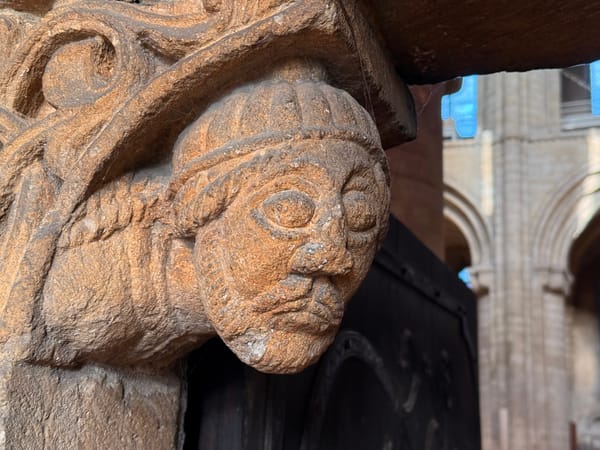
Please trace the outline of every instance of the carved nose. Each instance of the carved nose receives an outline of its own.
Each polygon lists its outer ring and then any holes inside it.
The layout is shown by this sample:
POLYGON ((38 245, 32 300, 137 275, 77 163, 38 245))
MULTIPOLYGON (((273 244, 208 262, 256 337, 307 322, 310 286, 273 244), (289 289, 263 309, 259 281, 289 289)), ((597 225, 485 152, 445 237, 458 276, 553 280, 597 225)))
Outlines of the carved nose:
POLYGON ((351 254, 346 247, 346 232, 344 224, 343 210, 340 203, 327 209, 327 213, 322 216, 318 222, 319 228, 311 241, 298 248, 291 259, 291 271, 299 274, 329 276, 344 275, 350 272, 354 262, 351 254))
POLYGON ((316 274, 329 276, 336 275, 344 275, 350 272, 353 266, 353 260, 351 255, 345 247, 333 243, 311 242, 304 245, 297 249, 291 260, 291 271, 296 273, 313 275, 316 274))

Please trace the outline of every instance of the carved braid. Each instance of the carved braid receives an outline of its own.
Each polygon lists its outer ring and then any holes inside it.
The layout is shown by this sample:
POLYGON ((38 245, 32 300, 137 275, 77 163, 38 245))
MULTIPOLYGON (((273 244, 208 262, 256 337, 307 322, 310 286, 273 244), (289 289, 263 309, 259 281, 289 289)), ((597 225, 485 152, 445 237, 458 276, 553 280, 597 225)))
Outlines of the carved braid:
POLYGON ((135 179, 133 175, 126 175, 107 185, 95 193, 83 204, 76 211, 73 219, 67 226, 61 235, 59 242, 59 248, 71 248, 99 240, 103 240, 133 224, 137 224, 143 227, 149 227, 158 220, 168 221, 167 214, 161 206, 161 196, 164 191, 164 184, 158 182, 150 177, 135 179))
POLYGON ((258 157, 241 165, 212 182, 206 185, 201 174, 190 179, 177 194, 175 198, 175 208, 177 212, 176 223, 179 234, 183 236, 193 236, 198 228, 215 219, 228 207, 235 198, 239 190, 239 179, 243 172, 255 173, 271 158, 258 157), (194 195, 197 190, 198 194, 194 195))
POLYGON ((176 222, 177 234, 181 236, 194 236, 198 228, 215 219, 228 207, 238 194, 240 187, 239 180, 251 174, 263 171, 274 157, 280 158, 288 152, 282 149, 282 153, 278 155, 271 153, 273 149, 268 149, 266 154, 255 155, 251 160, 243 162, 235 161, 237 168, 223 168, 223 175, 206 185, 197 177, 191 178, 176 196, 175 206, 165 199, 165 184, 150 176, 136 177, 130 173, 107 185, 95 193, 77 209, 72 219, 61 235, 58 248, 72 248, 96 241, 105 239, 133 224, 137 224, 142 227, 149 227, 158 222, 173 225, 171 211, 178 211, 176 222))

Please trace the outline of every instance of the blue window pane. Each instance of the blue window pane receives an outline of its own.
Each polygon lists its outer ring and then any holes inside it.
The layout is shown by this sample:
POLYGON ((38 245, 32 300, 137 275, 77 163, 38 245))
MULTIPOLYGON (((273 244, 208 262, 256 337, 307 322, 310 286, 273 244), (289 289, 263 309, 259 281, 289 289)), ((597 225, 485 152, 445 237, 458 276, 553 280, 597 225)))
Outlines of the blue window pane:
POLYGON ((449 119, 450 115, 450 96, 447 95, 442 97, 441 110, 442 121, 443 120, 445 120, 449 119))
POLYGON ((590 84, 591 92, 592 114, 595 115, 600 115, 600 60, 594 62, 590 64, 590 84))
POLYGON ((470 275, 468 270, 465 266, 458 274, 458 278, 462 281, 470 288, 471 288, 471 286, 470 275))
POLYGON ((477 131, 477 115, 478 111, 477 98, 477 75, 463 77, 462 88, 456 93, 442 98, 442 120, 450 118, 454 120, 456 132, 460 138, 471 138, 475 136, 477 131))

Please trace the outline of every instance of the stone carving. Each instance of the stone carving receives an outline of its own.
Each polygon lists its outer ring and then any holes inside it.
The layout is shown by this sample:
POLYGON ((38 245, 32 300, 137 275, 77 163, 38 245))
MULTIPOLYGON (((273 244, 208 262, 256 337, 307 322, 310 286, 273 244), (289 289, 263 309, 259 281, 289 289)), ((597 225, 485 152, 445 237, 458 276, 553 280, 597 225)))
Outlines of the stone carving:
POLYGON ((0 76, 0 318, 3 357, 57 366, 74 366, 89 362, 164 367, 217 333, 242 360, 263 372, 296 372, 315 361, 333 340, 346 302, 367 271, 385 228, 389 198, 387 168, 375 120, 403 123, 383 136, 390 143, 414 129, 404 87, 387 75, 390 66, 368 71, 382 51, 352 52, 364 21, 353 20, 355 30, 348 31, 347 14, 356 14, 350 1, 343 7, 318 1, 222 1, 134 4, 115 2, 14 3, 19 12, 1 9, 0 76), (371 115, 351 94, 365 98, 371 115))
POLYGON ((216 331, 242 360, 263 371, 285 371, 301 369, 315 360, 331 342, 341 319, 345 302, 366 274, 386 222, 388 197, 384 157, 372 119, 348 94, 317 81, 301 79, 292 82, 272 78, 240 88, 214 104, 182 134, 175 146, 171 171, 160 165, 123 176, 96 192, 78 208, 62 234, 43 294, 43 315, 53 360, 69 363, 84 358, 103 358, 109 362, 166 364, 216 331))

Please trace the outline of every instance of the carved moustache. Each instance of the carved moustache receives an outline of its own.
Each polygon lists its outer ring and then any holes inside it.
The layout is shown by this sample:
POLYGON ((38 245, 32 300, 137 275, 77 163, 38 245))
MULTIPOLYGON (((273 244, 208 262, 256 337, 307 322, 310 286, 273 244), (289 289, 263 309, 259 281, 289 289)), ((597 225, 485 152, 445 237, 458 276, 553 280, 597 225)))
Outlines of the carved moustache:
POLYGON ((326 277, 313 277, 291 274, 279 283, 270 291, 257 297, 252 307, 253 311, 262 314, 270 313, 272 317, 269 324, 275 328, 295 331, 308 332, 314 334, 322 334, 339 325, 344 311, 344 303, 334 284, 326 277))

